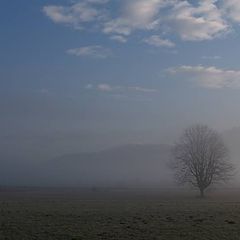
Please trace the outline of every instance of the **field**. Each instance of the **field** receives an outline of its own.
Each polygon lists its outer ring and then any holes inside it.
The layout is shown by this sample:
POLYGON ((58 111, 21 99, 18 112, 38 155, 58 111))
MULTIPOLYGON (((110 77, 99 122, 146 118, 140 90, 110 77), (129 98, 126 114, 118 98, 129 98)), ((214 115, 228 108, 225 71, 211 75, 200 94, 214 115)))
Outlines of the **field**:
POLYGON ((0 194, 0 240, 49 240, 47 239, 65 240, 95 239, 96 240, 105 239, 126 240, 130 239, 139 240, 167 240, 188 239, 192 240, 205 239, 222 239, 235 240, 240 239, 240 196, 237 195, 230 191, 223 193, 209 193, 209 197, 205 199, 200 199, 196 197, 196 193, 187 194, 183 193, 175 193, 172 191, 152 191, 146 192, 142 191, 110 190, 105 189, 99 190, 95 189, 91 190, 67 189, 45 189, 14 188, 10 189, 1 189, 0 194))

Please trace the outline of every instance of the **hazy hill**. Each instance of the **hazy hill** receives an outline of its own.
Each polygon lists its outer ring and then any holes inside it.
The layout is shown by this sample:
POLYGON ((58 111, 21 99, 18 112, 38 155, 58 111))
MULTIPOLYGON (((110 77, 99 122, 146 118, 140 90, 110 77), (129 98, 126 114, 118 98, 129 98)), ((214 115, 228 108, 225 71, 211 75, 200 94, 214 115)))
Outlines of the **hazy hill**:
MULTIPOLYGON (((5 154, 0 152, 0 181, 1 185, 50 185, 83 186, 116 186, 120 187, 129 186, 164 186, 173 183, 172 174, 168 166, 170 155, 170 146, 157 144, 129 144, 96 152, 69 154, 63 155, 47 161, 41 161, 27 160, 22 156, 5 154)), ((240 159, 240 128, 235 128, 230 130, 223 132, 223 136, 226 143, 229 148, 231 158, 239 173, 240 159)), ((236 180, 240 179, 237 173, 236 180)))
POLYGON ((127 145, 98 152, 73 154, 69 155, 64 155, 48 162, 44 167, 45 179, 52 179, 57 184, 63 184, 95 186, 101 185, 102 186, 132 186, 143 185, 147 186, 151 184, 165 185, 166 181, 170 181, 169 172, 167 165, 169 157, 169 151, 170 147, 166 145, 127 145))
MULTIPOLYGON (((63 155, 47 162, 42 168, 44 179, 40 178, 44 182, 50 182, 54 184, 78 185, 91 186, 129 186, 164 186, 172 183, 172 173, 168 166, 168 164, 170 157, 170 150, 171 146, 167 145, 153 144, 130 144, 108 149, 102 151, 89 153, 83 153, 63 155)), ((230 156, 237 169, 239 169, 240 157, 240 128, 234 128, 222 133, 224 139, 230 151, 230 156)), ((236 176, 236 180, 238 181, 238 176, 236 176)))

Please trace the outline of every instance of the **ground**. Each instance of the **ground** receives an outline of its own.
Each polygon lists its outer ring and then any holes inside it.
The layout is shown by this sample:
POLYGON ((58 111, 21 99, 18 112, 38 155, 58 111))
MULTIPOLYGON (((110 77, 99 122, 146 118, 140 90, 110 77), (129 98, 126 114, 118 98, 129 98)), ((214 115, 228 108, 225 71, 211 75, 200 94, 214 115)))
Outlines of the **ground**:
POLYGON ((83 240, 88 239, 99 240, 103 239, 126 240, 130 239, 139 240, 192 240, 205 239, 219 240, 223 239, 234 240, 240 239, 240 197, 231 193, 217 194, 210 193, 208 197, 204 199, 197 198, 194 194, 179 194, 165 191, 160 193, 155 191, 150 192, 114 190, 100 190, 94 189, 90 190, 64 189, 2 189, 0 192, 0 240, 46 240, 50 239, 63 240, 83 240))

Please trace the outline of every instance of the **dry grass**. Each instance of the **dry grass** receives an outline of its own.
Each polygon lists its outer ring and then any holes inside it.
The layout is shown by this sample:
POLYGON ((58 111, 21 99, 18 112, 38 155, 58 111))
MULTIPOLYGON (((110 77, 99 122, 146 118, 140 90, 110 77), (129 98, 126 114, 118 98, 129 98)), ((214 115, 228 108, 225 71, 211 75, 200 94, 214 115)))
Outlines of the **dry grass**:
POLYGON ((158 240, 201 239, 219 239, 237 240, 240 236, 240 206, 239 197, 235 196, 222 197, 218 196, 202 200, 191 196, 184 196, 160 194, 133 194, 101 192, 94 193, 65 191, 46 191, 40 190, 36 192, 32 191, 19 192, 13 191, 0 193, 0 239, 23 240, 43 239, 41 240, 55 239, 59 240, 102 239, 128 240, 129 239, 139 240, 144 239, 149 240, 154 239, 158 240))

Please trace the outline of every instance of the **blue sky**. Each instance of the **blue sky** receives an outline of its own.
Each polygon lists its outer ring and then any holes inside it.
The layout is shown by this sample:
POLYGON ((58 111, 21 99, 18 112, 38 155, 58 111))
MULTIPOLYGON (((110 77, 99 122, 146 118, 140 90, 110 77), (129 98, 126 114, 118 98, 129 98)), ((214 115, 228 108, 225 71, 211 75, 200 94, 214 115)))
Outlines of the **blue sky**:
POLYGON ((12 1, 2 0, 0 12, 0 43, 0 74, 1 98, 0 109, 2 113, 0 121, 2 136, 30 135, 37 138, 39 135, 52 136, 57 132, 61 134, 76 134, 88 136, 86 141, 81 141, 82 149, 93 149, 101 143, 105 146, 133 142, 171 142, 180 130, 190 124, 198 122, 207 124, 221 130, 240 125, 240 114, 237 106, 240 101, 240 27, 240 4, 235 0, 220 0, 190 1, 168 0, 60 0, 12 1))

